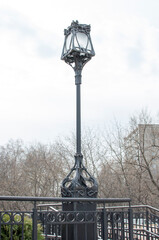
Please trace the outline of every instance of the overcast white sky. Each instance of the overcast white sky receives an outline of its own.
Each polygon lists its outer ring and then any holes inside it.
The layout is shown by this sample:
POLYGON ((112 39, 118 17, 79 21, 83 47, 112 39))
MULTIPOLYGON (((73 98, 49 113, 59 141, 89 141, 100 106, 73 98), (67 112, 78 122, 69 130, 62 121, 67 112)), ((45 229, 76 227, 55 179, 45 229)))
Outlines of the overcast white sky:
POLYGON ((80 23, 91 24, 91 35, 96 55, 83 69, 82 86, 82 122, 83 126, 97 127, 101 128, 116 119, 122 123, 126 124, 131 114, 147 107, 153 116, 159 112, 159 92, 159 0, 100 0, 96 1, 88 0, 75 1, 71 0, 26 0, 0 0, 0 144, 4 144, 10 139, 20 138, 28 142, 39 141, 47 143, 59 136, 68 134, 75 129, 75 96, 74 73, 70 66, 60 60, 61 53, 64 39, 63 30, 69 26, 73 20, 79 20, 80 23))

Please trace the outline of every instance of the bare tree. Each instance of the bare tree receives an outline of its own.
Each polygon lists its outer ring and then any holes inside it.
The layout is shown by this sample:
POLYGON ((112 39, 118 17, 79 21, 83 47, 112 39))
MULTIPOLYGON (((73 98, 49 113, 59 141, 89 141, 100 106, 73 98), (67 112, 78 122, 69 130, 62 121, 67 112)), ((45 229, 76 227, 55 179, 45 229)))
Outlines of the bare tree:
MULTIPOLYGON (((150 116, 147 112, 143 111, 140 113, 130 118, 129 126, 126 129, 116 122, 111 130, 102 132, 92 129, 84 129, 82 137, 82 144, 83 162, 90 174, 97 178, 99 185, 99 197, 130 197, 135 204, 150 204, 159 208, 158 199, 159 201, 159 125, 152 124, 150 116)), ((60 187, 62 181, 70 171, 74 164, 75 144, 75 137, 72 133, 69 137, 58 139, 51 144, 34 143, 29 145, 25 144, 20 140, 15 141, 11 140, 5 145, 0 147, 0 195, 37 196, 61 196, 61 191, 60 187)), ((27 207, 21 204, 15 207, 22 208, 27 207)), ((15 203, 11 205, 10 206, 15 206, 15 203)))
MULTIPOLYGON (((146 112, 142 111, 139 115, 131 117, 128 128, 124 129, 116 123, 116 131, 112 131, 104 135, 104 140, 107 148, 109 146, 109 153, 103 162, 103 167, 101 173, 101 179, 104 174, 104 169, 108 168, 111 172, 112 178, 112 182, 111 186, 114 191, 114 196, 130 197, 133 201, 133 203, 140 204, 138 203, 146 204, 150 204, 158 206, 159 188, 159 125, 152 124, 150 116, 146 112)), ((105 196, 109 196, 107 190, 102 187, 101 191, 105 196)), ((108 185, 106 177, 105 180, 105 186, 108 185)))

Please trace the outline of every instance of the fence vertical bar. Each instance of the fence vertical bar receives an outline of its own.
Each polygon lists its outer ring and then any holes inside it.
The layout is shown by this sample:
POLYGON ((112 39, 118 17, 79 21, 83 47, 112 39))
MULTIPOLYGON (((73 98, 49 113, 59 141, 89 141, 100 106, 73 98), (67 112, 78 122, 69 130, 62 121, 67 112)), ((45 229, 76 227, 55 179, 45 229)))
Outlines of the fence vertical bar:
POLYGON ((85 223, 85 240, 87 240, 87 225, 89 224, 85 223))
MULTIPOLYGON (((93 230, 94 228, 93 240, 97 240, 97 224, 96 219, 94 225, 93 223, 94 227, 93 230)), ((95 218, 95 213, 94 216, 95 218)), ((87 238, 85 239, 87 240, 87 238)))
MULTIPOLYGON (((74 228, 74 240, 77 240, 78 238, 79 231, 78 230, 77 224, 75 224, 77 223, 73 224, 74 228)), ((74 205, 74 213, 76 216, 77 210, 77 202, 75 202, 74 205)), ((75 216, 75 218, 76 218, 76 217, 75 216)))
POLYGON ((11 233, 10 240, 14 239, 13 238, 13 228, 14 220, 13 213, 11 211, 10 218, 10 222, 11 224, 10 235, 11 233))
POLYGON ((112 234, 112 240, 115 240, 115 233, 114 226, 115 228, 114 223, 114 214, 115 213, 111 212, 111 220, 112 234))
POLYGON ((2 217, 0 212, 0 240, 1 240, 1 233, 2 221, 2 217))
POLYGON ((129 205, 128 213, 129 225, 129 239, 132 240, 133 240, 133 211, 130 204, 129 205))
POLYGON ((123 240, 125 238, 124 229, 125 228, 124 223, 124 212, 122 212, 121 215, 121 240, 123 240))
POLYGON ((21 218, 22 222, 22 240, 24 240, 24 213, 22 213, 22 220, 21 218))
POLYGON ((38 219, 37 214, 36 201, 34 201, 33 215, 32 228, 33 226, 32 233, 32 238, 33 240, 37 240, 37 217, 38 219))
MULTIPOLYGON (((146 209, 146 230, 149 231, 149 212, 147 206, 146 209)), ((149 232, 147 232, 147 236, 146 239, 149 240, 149 232)))
POLYGON ((66 224, 66 240, 68 240, 68 224, 66 224))
POLYGON ((102 234, 103 240, 107 240, 108 234, 108 228, 107 217, 107 213, 105 208, 105 204, 104 202, 104 207, 102 211, 102 231, 103 229, 102 234))

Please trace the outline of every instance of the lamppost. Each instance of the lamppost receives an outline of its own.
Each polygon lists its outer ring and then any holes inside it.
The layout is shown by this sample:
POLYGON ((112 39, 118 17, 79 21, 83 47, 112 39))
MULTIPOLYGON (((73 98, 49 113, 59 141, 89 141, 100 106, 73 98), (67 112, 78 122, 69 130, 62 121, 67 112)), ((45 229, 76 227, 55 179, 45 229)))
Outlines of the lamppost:
MULTIPOLYGON (((62 182, 61 191, 62 197, 69 197, 88 198, 97 197, 98 189, 98 185, 96 179, 92 176, 89 173, 83 164, 83 156, 81 150, 81 98, 80 89, 82 73, 82 70, 84 66, 95 54, 91 40, 90 33, 90 25, 83 24, 79 24, 78 21, 73 21, 70 26, 66 29, 64 31, 65 38, 64 43, 61 59, 63 60, 73 68, 75 72, 76 97, 76 144, 75 163, 69 174, 67 176, 62 182)), ((96 205, 93 203, 73 203, 63 203, 63 211, 93 211, 96 209, 96 205)), ((84 237, 81 232, 82 232, 82 223, 78 233, 82 236, 77 239, 84 239, 84 237)), ((72 229, 70 229, 70 240, 71 238, 71 234, 74 234, 72 229)), ((88 233, 86 238, 91 240, 91 233, 89 238, 89 233, 88 233)), ((91 224, 89 224, 89 232, 92 232, 91 231, 91 224)), ((62 238, 65 239, 65 237, 62 238)))

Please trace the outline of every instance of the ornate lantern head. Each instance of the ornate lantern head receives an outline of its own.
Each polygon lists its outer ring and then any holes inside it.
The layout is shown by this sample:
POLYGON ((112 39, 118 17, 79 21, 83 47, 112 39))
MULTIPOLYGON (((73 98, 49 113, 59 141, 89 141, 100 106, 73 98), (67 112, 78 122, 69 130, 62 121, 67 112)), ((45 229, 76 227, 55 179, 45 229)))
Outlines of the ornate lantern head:
POLYGON ((82 63, 83 67, 87 61, 88 62, 91 58, 91 57, 95 55, 95 54, 91 40, 90 33, 90 25, 83 24, 79 24, 78 21, 73 21, 71 25, 66 29, 64 31, 65 38, 64 43, 61 59, 73 67, 73 65, 76 61, 76 58, 80 59, 82 63))

